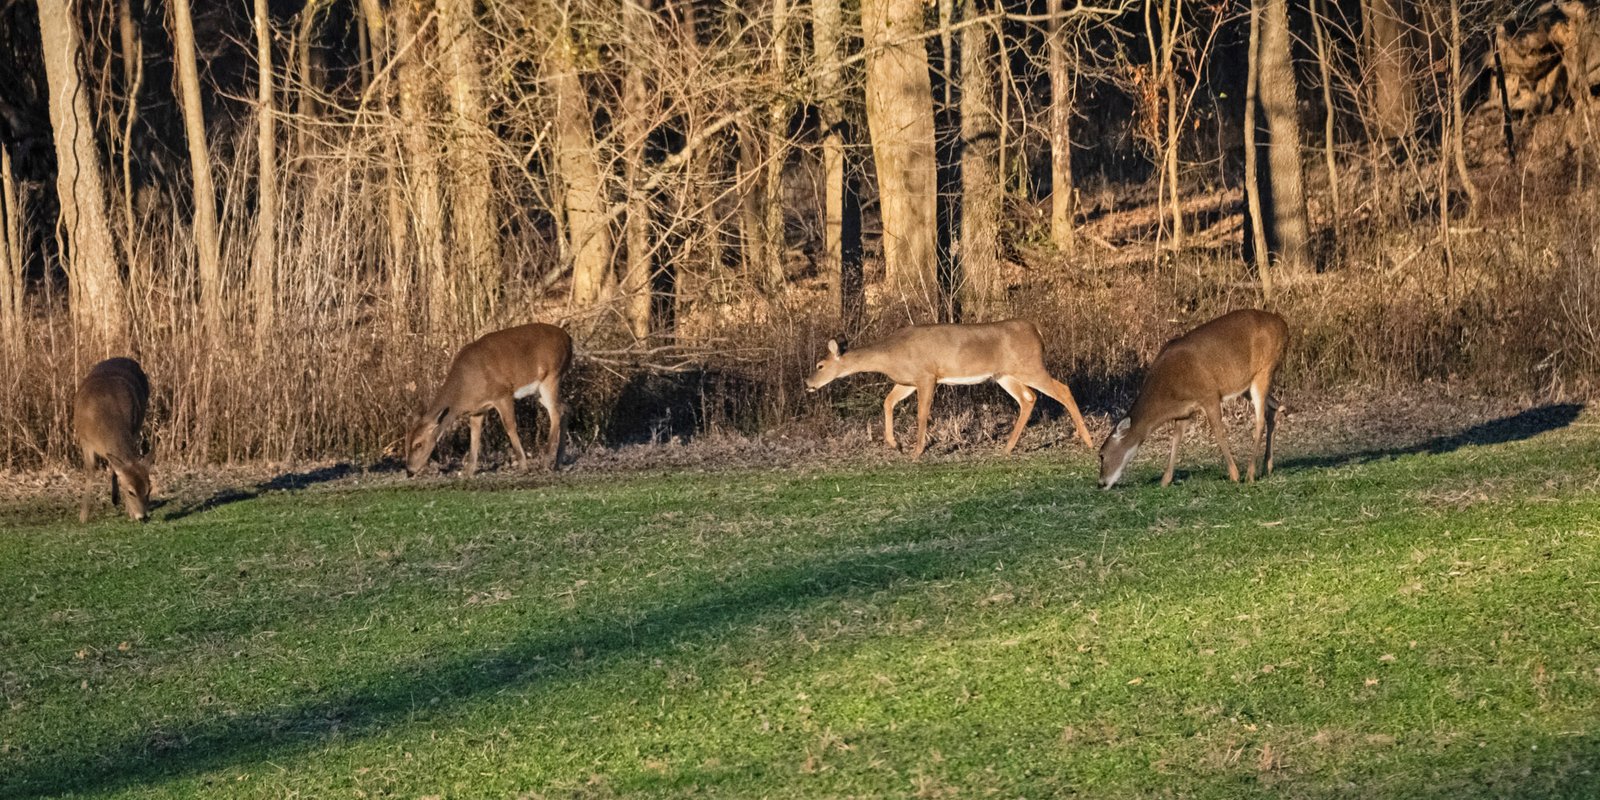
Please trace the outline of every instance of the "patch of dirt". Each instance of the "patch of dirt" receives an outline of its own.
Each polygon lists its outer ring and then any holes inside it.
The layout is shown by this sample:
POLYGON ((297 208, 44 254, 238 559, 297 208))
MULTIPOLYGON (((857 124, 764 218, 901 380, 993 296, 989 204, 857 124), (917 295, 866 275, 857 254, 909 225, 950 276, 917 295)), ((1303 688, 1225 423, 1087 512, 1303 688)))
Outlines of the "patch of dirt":
MULTIPOLYGON (((437 453, 428 474, 408 480, 396 459, 364 464, 347 461, 206 465, 155 465, 156 520, 180 517, 262 494, 299 491, 345 491, 363 488, 465 486, 487 489, 529 488, 561 483, 573 476, 675 472, 707 473, 755 469, 802 471, 907 463, 907 455, 889 450, 882 441, 881 418, 875 415, 828 422, 810 419, 755 436, 711 432, 682 440, 616 447, 577 444, 569 447, 560 472, 515 469, 503 447, 487 453, 484 470, 470 480, 459 477, 460 453, 437 453)), ((1278 464, 1294 458, 1315 466, 1395 453, 1439 451, 1529 435, 1591 415, 1576 404, 1553 404, 1533 399, 1483 396, 1448 386, 1428 385, 1409 390, 1310 396, 1285 395, 1278 431, 1278 464)), ((1014 406, 994 404, 944 412, 936 403, 924 463, 970 463, 1004 458, 998 451, 1015 417, 1014 406)), ((0 474, 0 523, 53 519, 73 512, 85 477, 79 471, 62 468, 0 474)), ((1037 413, 1018 446, 1018 453, 1043 454, 1092 468, 1095 456, 1075 439, 1069 417, 1037 413)), ((1247 401, 1229 403, 1226 425, 1238 459, 1248 458, 1251 415, 1247 401)), ((1202 461, 1216 452, 1204 424, 1191 425, 1184 449, 1202 461)), ((904 448, 915 438, 915 411, 907 408, 898 415, 897 433, 904 448)), ((1099 443, 1115 419, 1103 413, 1087 416, 1088 429, 1099 443)), ((1159 459, 1167 441, 1165 432, 1156 433, 1141 459, 1159 459)), ((110 516, 103 479, 95 478, 97 514, 110 516)))

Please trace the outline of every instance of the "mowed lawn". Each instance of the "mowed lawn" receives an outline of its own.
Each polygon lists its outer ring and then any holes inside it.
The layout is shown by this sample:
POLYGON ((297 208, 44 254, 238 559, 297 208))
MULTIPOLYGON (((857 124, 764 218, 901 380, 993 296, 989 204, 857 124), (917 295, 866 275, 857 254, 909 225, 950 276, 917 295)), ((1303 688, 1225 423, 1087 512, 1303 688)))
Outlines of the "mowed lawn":
POLYGON ((1187 460, 1180 484, 1156 488, 1166 441, 1154 440, 1116 491, 1100 492, 1083 450, 1052 450, 1009 459, 798 471, 572 476, 528 490, 449 485, 272 493, 181 515, 171 503, 143 527, 105 516, 88 527, 14 510, 0 549, 0 797, 591 797, 670 795, 737 797, 1600 797, 1600 434, 1588 416, 1557 430, 1485 445, 1458 438, 1400 451, 1281 459, 1279 473, 1254 487, 1227 484, 1210 449, 1187 460))

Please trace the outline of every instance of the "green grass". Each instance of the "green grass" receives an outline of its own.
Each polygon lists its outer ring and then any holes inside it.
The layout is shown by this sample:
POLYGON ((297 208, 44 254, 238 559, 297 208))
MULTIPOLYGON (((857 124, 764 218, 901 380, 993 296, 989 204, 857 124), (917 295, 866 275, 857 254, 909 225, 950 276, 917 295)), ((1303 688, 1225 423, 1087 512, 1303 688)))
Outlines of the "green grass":
POLYGON ((798 796, 1547 797, 1600 797, 1600 436, 1585 423, 1525 440, 1380 457, 1289 463, 1257 486, 1228 485, 1208 452, 1174 488, 1154 488, 1162 448, 1155 442, 1116 491, 1101 493, 1080 450, 968 463, 781 472, 573 477, 534 490, 380 489, 267 494, 140 527, 107 517, 88 527, 22 512, 0 541, 0 797, 417 797, 798 796))

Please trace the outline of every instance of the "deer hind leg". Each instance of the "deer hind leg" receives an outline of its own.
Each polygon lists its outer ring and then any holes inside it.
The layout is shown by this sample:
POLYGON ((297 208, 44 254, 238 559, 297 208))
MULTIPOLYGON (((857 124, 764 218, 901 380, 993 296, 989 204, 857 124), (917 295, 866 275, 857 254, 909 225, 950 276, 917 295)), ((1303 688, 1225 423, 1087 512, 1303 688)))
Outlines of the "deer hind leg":
POLYGON ((898 449, 899 445, 894 433, 894 408, 918 390, 915 386, 905 385, 896 385, 885 398, 884 405, 884 437, 888 446, 893 449, 898 449))
POLYGON ((470 443, 468 455, 464 471, 465 477, 472 477, 476 473, 479 461, 481 437, 484 420, 484 414, 480 412, 469 416, 470 443))
POLYGON ((1232 453, 1222 421, 1220 398, 1215 398, 1203 407, 1226 464, 1230 480, 1237 483, 1240 478, 1238 469, 1232 453))
POLYGON ((516 462, 519 468, 525 468, 527 463, 527 456, 517 430, 514 401, 510 396, 497 399, 494 404, 510 442, 516 462))
POLYGON ((1162 487, 1169 486, 1174 478, 1175 466, 1181 444, 1189 422, 1189 418, 1180 418, 1174 422, 1174 432, 1169 460, 1161 482, 1162 487))
POLYGON ((80 504, 80 523, 88 523, 90 516, 92 499, 98 478, 95 462, 95 456, 86 448, 83 452, 83 464, 85 476, 83 482, 80 504))
POLYGON ((1078 437, 1088 449, 1094 450, 1094 444, 1087 429, 1085 422, 1070 390, 1065 384, 1055 380, 1046 373, 1033 380, 1026 381, 1027 385, 1057 401, 1065 407, 1073 421, 1078 437))
POLYGON ((550 469, 555 471, 559 466, 563 443, 563 417, 564 407, 559 398, 559 383, 557 379, 551 379, 541 386, 539 394, 539 401, 549 417, 549 425, 546 458, 550 469))
POLYGON ((1264 431, 1266 431, 1268 398, 1270 387, 1270 374, 1264 373, 1254 379, 1249 391, 1250 397, 1254 410, 1254 421, 1251 460, 1247 470, 1247 480, 1253 483, 1257 473, 1257 465, 1261 458, 1264 431))
POLYGON ((936 382, 930 379, 917 388, 918 396, 918 434, 917 445, 910 456, 915 460, 920 458, 926 447, 928 422, 931 411, 931 406, 936 382))
POLYGON ((1009 376, 999 376, 995 382, 1015 400, 1019 407, 1018 416, 1004 449, 1007 454, 1013 451, 1030 418, 1036 402, 1036 395, 1022 380, 1009 376))
POLYGON ((1278 415, 1282 406, 1272 395, 1269 387, 1267 398, 1267 410, 1265 434, 1265 474, 1270 476, 1273 470, 1275 433, 1278 425, 1278 415))

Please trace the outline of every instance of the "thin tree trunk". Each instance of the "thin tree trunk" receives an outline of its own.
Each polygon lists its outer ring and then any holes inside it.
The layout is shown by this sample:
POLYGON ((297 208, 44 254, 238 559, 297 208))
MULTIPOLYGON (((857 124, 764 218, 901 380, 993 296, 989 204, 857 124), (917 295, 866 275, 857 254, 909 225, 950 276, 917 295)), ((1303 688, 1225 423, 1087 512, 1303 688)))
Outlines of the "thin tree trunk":
POLYGON ((0 144, 0 346, 10 353, 21 349, 23 274, 24 268, 18 236, 20 231, 19 216, 9 150, 0 144))
POLYGON ((579 309, 589 308, 601 301, 606 291, 612 256, 612 241, 607 219, 607 203, 599 168, 599 159, 588 97, 577 70, 576 46, 564 21, 557 23, 544 65, 548 81, 555 96, 555 166, 564 187, 564 204, 573 263, 572 302, 579 309))
POLYGON ((423 45, 424 32, 417 29, 413 3, 402 1, 391 5, 394 36, 397 49, 416 39, 420 40, 410 46, 397 65, 398 100, 402 141, 411 200, 410 209, 414 235, 418 282, 427 288, 427 321, 431 330, 441 330, 452 305, 444 262, 444 227, 440 194, 439 155, 431 130, 434 103, 430 101, 430 87, 422 61, 426 49, 423 45))
POLYGON ((1343 209, 1335 149, 1335 109, 1333 97, 1331 53, 1324 27, 1324 18, 1328 8, 1327 0, 1318 0, 1310 12, 1317 54, 1324 111, 1324 132, 1323 152, 1329 187, 1332 219, 1330 229, 1337 232, 1343 216, 1343 209))
POLYGON ((1261 196, 1263 183, 1259 173, 1259 151, 1257 140, 1259 109, 1258 100, 1260 77, 1260 4, 1267 0, 1251 0, 1249 20, 1246 99, 1243 117, 1243 125, 1245 156, 1245 190, 1252 238, 1250 243, 1253 261, 1262 284, 1264 301, 1269 304, 1274 300, 1261 196))
POLYGON ((785 233, 784 220, 783 173, 787 158, 787 137, 789 102, 784 93, 787 89, 789 0, 772 0, 772 56, 769 70, 777 90, 769 107, 763 204, 764 210, 762 262, 764 266, 763 283, 767 292, 774 293, 783 290, 785 281, 785 233))
MULTIPOLYGON (((969 318, 982 321, 1002 318, 1006 289, 998 250, 1003 197, 998 156, 998 123, 995 100, 993 30, 984 24, 970 24, 961 33, 960 62, 961 102, 961 181, 962 185, 961 260, 964 278, 962 304, 969 318)), ((979 0, 966 0, 966 21, 972 23, 982 15, 979 0)))
POLYGON ((38 12, 49 93, 49 107, 56 158, 57 192, 61 218, 60 226, 69 248, 62 258, 71 283, 71 303, 74 326, 87 352, 124 351, 128 342, 128 320, 124 293, 107 213, 105 184, 86 91, 78 67, 80 33, 70 0, 38 0, 38 12))
MULTIPOLYGON (((300 87, 297 96, 297 150, 299 158, 304 158, 309 149, 308 133, 318 111, 316 94, 315 57, 314 41, 318 17, 328 5, 331 0, 305 0, 293 44, 300 87)), ((397 5, 405 5, 410 0, 397 0, 397 5)))
POLYGON ((440 41, 443 47, 444 78, 450 106, 450 204, 451 262, 466 284, 464 308, 477 323, 487 320, 495 307, 500 287, 500 263, 497 216, 493 201, 493 178, 486 146, 489 120, 483 97, 483 69, 478 59, 479 39, 471 0, 437 0, 440 41))
POLYGON ((255 0, 254 5, 258 68, 257 118, 258 124, 258 204, 256 236, 252 252, 251 287, 255 308, 255 330, 258 349, 264 346, 268 335, 275 323, 275 265, 277 254, 278 191, 275 120, 276 109, 274 95, 272 59, 272 26, 268 0, 255 0))
POLYGON ((1153 61, 1152 74, 1159 76, 1164 96, 1164 129, 1162 133, 1162 165, 1160 178, 1161 192, 1168 207, 1171 235, 1171 247, 1178 249, 1183 246, 1184 231, 1178 186, 1178 151, 1180 130, 1178 116, 1179 101, 1175 74, 1174 53, 1182 11, 1181 0, 1162 0, 1157 7, 1155 3, 1146 4, 1145 21, 1153 61), (1156 14, 1159 24, 1159 40, 1150 27, 1150 11, 1153 6, 1157 9, 1156 14))
MULTIPOLYGON (((1468 200, 1470 216, 1477 214, 1479 207, 1479 193, 1468 169, 1464 147, 1464 118, 1462 97, 1465 89, 1462 83, 1461 56, 1462 35, 1459 0, 1450 0, 1451 35, 1450 40, 1450 79, 1452 143, 1452 154, 1457 174, 1468 200)), ((1581 93, 1585 106, 1588 100, 1589 92, 1586 86, 1581 93)), ((1586 57, 1579 63, 1587 63, 1586 57)))
POLYGON ((1370 113, 1378 139, 1391 141, 1409 137, 1415 130, 1417 103, 1412 77, 1412 53, 1409 44, 1407 3, 1412 0, 1362 0, 1363 22, 1367 71, 1366 83, 1370 86, 1370 113))
MULTIPOLYGON (((379 90, 378 102, 386 162, 383 166, 384 176, 386 229, 389 247, 388 258, 389 303, 392 309, 390 320, 398 333, 406 330, 410 323, 409 311, 413 282, 412 261, 406 247, 408 225, 403 172, 397 139, 400 135, 393 110, 394 100, 387 82, 379 90)), ((369 33, 370 58, 374 72, 382 71, 392 56, 389 38, 389 27, 377 0, 360 0, 361 13, 366 21, 365 26, 369 33)))
POLYGON ((936 270, 936 169, 933 102, 928 60, 922 37, 922 0, 862 0, 862 14, 866 60, 866 107, 878 181, 882 220, 887 300, 903 304, 911 321, 926 322, 935 319, 941 305, 936 270))
POLYGON ((812 0, 814 58, 816 63, 818 101, 823 129, 822 160, 824 175, 824 221, 823 274, 830 276, 832 304, 839 311, 841 321, 849 331, 855 328, 862 306, 862 287, 859 203, 855 195, 854 175, 849 163, 842 99, 847 90, 842 74, 841 41, 843 34, 842 13, 839 0, 812 0))
POLYGON ((149 271, 136 252, 136 225, 134 211, 132 173, 133 149, 133 133, 139 110, 138 99, 141 92, 144 74, 142 41, 133 16, 131 0, 118 0, 119 36, 123 58, 124 82, 126 88, 125 109, 122 131, 122 146, 120 155, 123 223, 125 227, 123 243, 124 256, 129 273, 129 281, 135 288, 148 286, 149 271))
POLYGON ((193 225, 201 295, 201 317, 206 331, 213 336, 222 334, 223 305, 220 249, 215 196, 200 91, 194 34, 189 0, 173 0, 172 10, 179 96, 188 148, 193 189, 194 218, 193 225))
POLYGON ((1050 20, 1047 26, 1051 104, 1049 136, 1051 151, 1051 235, 1056 247, 1063 252, 1072 252, 1076 246, 1074 186, 1071 159, 1071 123, 1075 94, 1069 69, 1063 0, 1050 0, 1050 20))
POLYGON ((1291 55, 1291 34, 1287 14, 1287 0, 1266 0, 1260 30, 1260 64, 1258 68, 1258 97, 1267 121, 1269 135, 1268 150, 1272 202, 1268 211, 1272 216, 1271 243, 1281 265, 1290 272, 1302 270, 1310 262, 1310 230, 1305 196, 1295 73, 1291 55))
POLYGON ((636 339, 645 339, 651 335, 652 279, 651 208, 649 198, 642 189, 643 178, 642 169, 652 111, 646 83, 646 72, 649 68, 647 43, 654 44, 649 11, 640 4, 646 0, 625 3, 621 11, 627 40, 636 49, 635 55, 626 66, 623 113, 626 136, 625 180, 628 193, 628 204, 625 230, 627 258, 622 288, 626 301, 625 315, 629 330, 636 339))

